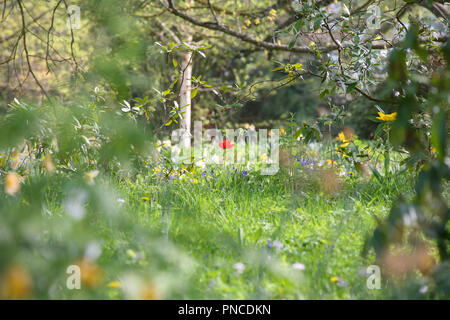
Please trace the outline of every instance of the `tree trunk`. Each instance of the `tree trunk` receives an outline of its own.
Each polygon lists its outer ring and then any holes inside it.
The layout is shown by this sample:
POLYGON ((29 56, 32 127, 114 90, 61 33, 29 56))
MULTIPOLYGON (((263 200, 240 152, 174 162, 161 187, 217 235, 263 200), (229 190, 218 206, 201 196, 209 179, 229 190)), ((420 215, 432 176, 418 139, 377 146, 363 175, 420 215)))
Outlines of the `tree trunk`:
POLYGON ((180 127, 190 132, 191 128, 191 82, 193 63, 191 59, 192 53, 188 52, 183 55, 181 67, 182 69, 180 95, 179 103, 181 108, 184 113, 183 118, 180 123, 180 127))

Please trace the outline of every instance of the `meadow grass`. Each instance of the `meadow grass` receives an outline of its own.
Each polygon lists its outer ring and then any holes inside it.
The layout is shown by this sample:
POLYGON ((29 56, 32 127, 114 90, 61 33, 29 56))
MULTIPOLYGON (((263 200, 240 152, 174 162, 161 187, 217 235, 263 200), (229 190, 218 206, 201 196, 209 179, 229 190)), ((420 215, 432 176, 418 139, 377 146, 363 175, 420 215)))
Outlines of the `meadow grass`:
MULTIPOLYGON (((169 240, 195 261, 195 267, 190 277, 191 289, 182 293, 179 298, 258 299, 299 299, 374 298, 383 296, 383 292, 367 289, 364 270, 375 261, 372 256, 362 257, 364 244, 376 225, 376 218, 383 219, 387 214, 392 202, 399 195, 412 194, 412 183, 400 175, 389 185, 383 185, 373 178, 361 179, 345 177, 338 191, 333 194, 324 193, 319 186, 291 187, 290 177, 281 172, 274 176, 262 176, 249 174, 245 176, 228 168, 222 170, 208 171, 196 183, 175 180, 171 181, 161 180, 152 176, 139 176, 135 180, 119 179, 113 183, 118 189, 128 211, 130 222, 144 227, 169 240)), ((142 245, 131 242, 127 245, 137 251, 142 250, 142 245)))

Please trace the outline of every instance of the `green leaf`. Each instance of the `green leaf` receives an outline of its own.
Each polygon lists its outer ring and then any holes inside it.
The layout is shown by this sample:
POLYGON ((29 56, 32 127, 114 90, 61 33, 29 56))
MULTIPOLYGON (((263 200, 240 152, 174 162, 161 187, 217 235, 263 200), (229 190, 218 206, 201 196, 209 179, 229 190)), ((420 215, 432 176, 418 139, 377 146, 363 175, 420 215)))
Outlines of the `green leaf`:
POLYGON ((198 92, 198 88, 194 88, 191 92, 191 97, 192 99, 196 97, 194 96, 196 96, 198 92))

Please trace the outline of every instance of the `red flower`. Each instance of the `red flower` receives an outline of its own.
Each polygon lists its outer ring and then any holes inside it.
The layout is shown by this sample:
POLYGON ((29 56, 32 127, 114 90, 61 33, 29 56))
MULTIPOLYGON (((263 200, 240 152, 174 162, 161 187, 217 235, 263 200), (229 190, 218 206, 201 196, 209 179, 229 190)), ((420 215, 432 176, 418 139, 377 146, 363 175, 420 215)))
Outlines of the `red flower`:
POLYGON ((233 144, 228 140, 225 140, 222 142, 219 141, 219 147, 223 149, 229 149, 233 147, 235 145, 233 144))

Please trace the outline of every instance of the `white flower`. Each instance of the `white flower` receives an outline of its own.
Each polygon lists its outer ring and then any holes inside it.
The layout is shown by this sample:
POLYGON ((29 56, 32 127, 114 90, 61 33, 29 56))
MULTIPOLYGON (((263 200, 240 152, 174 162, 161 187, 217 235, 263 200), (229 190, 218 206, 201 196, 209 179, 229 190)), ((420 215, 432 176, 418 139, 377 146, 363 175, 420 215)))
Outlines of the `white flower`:
POLYGON ((125 200, 121 198, 118 198, 117 201, 119 203, 125 203, 125 200))
POLYGON ((424 294, 428 291, 428 287, 429 286, 425 285, 421 287, 419 291, 420 293, 424 294))
POLYGON ((304 264, 300 263, 295 263, 291 266, 295 269, 298 270, 305 270, 305 268, 304 264))
POLYGON ((239 263, 234 264, 234 266, 233 266, 237 273, 237 274, 241 274, 243 273, 245 269, 245 265, 243 263, 239 262, 239 263))
POLYGON ((283 246, 283 245, 280 241, 276 240, 273 242, 273 246, 277 249, 278 252, 283 246))
POLYGON ((204 161, 202 160, 196 162, 196 166, 200 168, 205 168, 205 166, 206 166, 204 161))

